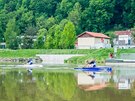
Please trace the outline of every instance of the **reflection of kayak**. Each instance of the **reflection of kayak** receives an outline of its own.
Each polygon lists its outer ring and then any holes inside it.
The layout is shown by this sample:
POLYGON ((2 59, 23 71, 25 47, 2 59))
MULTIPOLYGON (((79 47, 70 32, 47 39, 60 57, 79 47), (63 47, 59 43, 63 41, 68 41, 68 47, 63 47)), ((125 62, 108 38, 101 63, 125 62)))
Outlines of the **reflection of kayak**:
POLYGON ((76 70, 86 71, 99 72, 103 71, 108 72, 112 72, 112 68, 111 67, 101 66, 103 67, 99 66, 101 67, 89 67, 77 68, 73 68, 76 70))

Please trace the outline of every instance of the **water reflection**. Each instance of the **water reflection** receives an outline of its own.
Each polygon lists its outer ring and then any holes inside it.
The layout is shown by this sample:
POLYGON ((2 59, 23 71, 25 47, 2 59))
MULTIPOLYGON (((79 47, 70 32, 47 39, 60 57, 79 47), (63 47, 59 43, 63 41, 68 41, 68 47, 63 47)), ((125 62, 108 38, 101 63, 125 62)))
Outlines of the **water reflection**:
POLYGON ((3 93, 0 93, 0 97, 1 101, 32 101, 37 99, 38 101, 42 100, 40 101, 61 101, 65 99, 67 100, 71 99, 74 94, 76 87, 76 82, 74 78, 74 74, 72 73, 60 73, 50 72, 34 71, 34 72, 29 74, 26 70, 6 70, 4 75, 1 71, 0 76, 0 91, 3 93), (72 80, 71 81, 71 82, 68 81, 72 80))
POLYGON ((90 99, 94 99, 94 101, 120 101, 118 100, 125 101, 134 101, 135 97, 135 68, 113 68, 114 71, 112 75, 107 73, 97 73, 95 74, 95 78, 93 79, 85 73, 76 71, 70 72, 65 72, 65 70, 62 72, 55 72, 39 70, 34 70, 30 75, 27 70, 21 69, 10 69, 8 70, 4 69, 0 69, 0 101, 90 101, 90 99))
POLYGON ((116 84, 116 86, 119 90, 124 89, 122 90, 126 89, 124 90, 128 89, 126 90, 131 89, 133 89, 134 84, 135 80, 135 68, 116 68, 114 72, 113 79, 116 84))
POLYGON ((82 89, 86 91, 100 90, 105 88, 108 87, 114 87, 116 89, 122 90, 126 90, 133 89, 135 80, 135 68, 126 68, 122 67, 124 68, 113 68, 114 72, 113 70, 113 74, 105 73, 106 72, 101 72, 97 74, 96 72, 95 77, 96 78, 92 78, 90 75, 89 76, 87 72, 81 72, 77 73, 77 83, 80 89, 82 89))
POLYGON ((103 74, 95 74, 95 78, 91 78, 90 76, 85 73, 81 72, 83 73, 78 73, 77 76, 77 80, 79 88, 86 90, 84 91, 98 90, 102 89, 108 86, 109 84, 109 80, 111 79, 111 75, 107 74, 109 75, 103 74))

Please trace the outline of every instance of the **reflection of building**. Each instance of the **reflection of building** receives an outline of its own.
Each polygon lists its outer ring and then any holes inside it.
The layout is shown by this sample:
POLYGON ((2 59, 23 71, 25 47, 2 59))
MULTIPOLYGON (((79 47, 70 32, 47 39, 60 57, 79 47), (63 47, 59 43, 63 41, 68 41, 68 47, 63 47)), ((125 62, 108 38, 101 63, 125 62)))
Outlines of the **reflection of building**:
POLYGON ((97 73, 94 79, 91 78, 91 77, 84 73, 78 73, 78 79, 77 77, 78 81, 78 85, 92 85, 102 83, 108 82, 109 80, 109 78, 106 78, 98 74, 97 73))
POLYGON ((135 68, 129 67, 128 68, 124 67, 121 68, 119 67, 118 66, 114 73, 113 78, 113 79, 116 84, 117 89, 123 90, 122 89, 124 90, 131 89, 132 86, 134 81, 135 81, 135 68))
POLYGON ((110 76, 103 75, 105 76, 98 74, 96 74, 94 79, 91 78, 91 77, 84 73, 78 73, 77 77, 77 81, 79 88, 80 88, 86 91, 97 90, 102 89, 106 87, 107 87, 107 83, 109 82, 110 78, 110 76))
POLYGON ((126 90, 131 89, 132 85, 133 87, 133 83, 135 80, 135 79, 134 79, 131 77, 132 78, 128 77, 130 78, 126 77, 125 78, 119 77, 121 78, 116 78, 119 80, 115 81, 116 85, 116 88, 120 90, 126 90))
POLYGON ((131 87, 130 79, 119 79, 118 84, 117 85, 118 89, 130 89, 131 87))

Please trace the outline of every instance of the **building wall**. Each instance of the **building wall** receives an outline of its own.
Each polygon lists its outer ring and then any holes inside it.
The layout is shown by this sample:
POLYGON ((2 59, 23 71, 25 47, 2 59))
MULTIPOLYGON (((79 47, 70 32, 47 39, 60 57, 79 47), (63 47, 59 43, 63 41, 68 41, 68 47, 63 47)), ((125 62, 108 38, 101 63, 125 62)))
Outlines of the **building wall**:
POLYGON ((110 42, 110 41, 111 40, 107 39, 103 38, 105 39, 101 38, 89 37, 81 37, 79 38, 78 39, 78 47, 76 48, 81 49, 91 49, 95 48, 93 49, 97 48, 95 49, 102 48, 110 48, 111 47, 110 42))
POLYGON ((97 44, 101 43, 101 38, 95 38, 95 44, 97 44))
POLYGON ((130 48, 135 48, 135 44, 131 35, 118 35, 118 37, 113 40, 114 46, 114 47, 127 49, 130 48))
POLYGON ((94 47, 95 42, 95 38, 93 37, 81 37, 79 38, 78 39, 78 49, 89 49, 93 47, 94 47))
POLYGON ((122 40, 126 43, 124 44, 128 44, 128 40, 131 39, 128 35, 119 35, 118 38, 118 40, 122 40))
POLYGON ((105 39, 105 44, 110 44, 110 39, 105 39))
POLYGON ((100 38, 95 38, 95 44, 103 43, 106 44, 110 44, 110 39, 100 38))

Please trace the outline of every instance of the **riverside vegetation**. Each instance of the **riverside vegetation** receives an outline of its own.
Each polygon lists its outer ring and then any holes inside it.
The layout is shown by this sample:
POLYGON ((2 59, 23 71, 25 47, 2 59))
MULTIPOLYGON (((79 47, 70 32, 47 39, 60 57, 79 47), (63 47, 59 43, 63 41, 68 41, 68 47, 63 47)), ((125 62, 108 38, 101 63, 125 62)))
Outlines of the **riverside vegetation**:
POLYGON ((112 34, 117 30, 125 30, 134 28, 135 22, 135 4, 134 0, 0 0, 0 43, 5 41, 6 45, 6 48, 11 49, 65 49, 74 48, 74 44, 76 40, 76 36, 84 31, 99 32, 103 33, 111 37, 111 41, 115 36, 112 34))
MULTIPOLYGON (((29 49, 15 50, 11 50, 3 49, 5 50, 0 50, 0 58, 33 58, 37 55, 35 54, 84 54, 84 56, 81 56, 73 57, 65 61, 65 62, 70 63, 79 64, 77 63, 81 64, 84 64, 86 60, 90 59, 94 59, 92 58, 96 59, 97 62, 102 63, 106 60, 105 59, 109 58, 109 53, 113 53, 114 49, 113 51, 113 48, 109 49, 29 49)), ((117 56, 120 57, 118 56, 122 53, 135 53, 135 49, 118 49, 117 56)))

